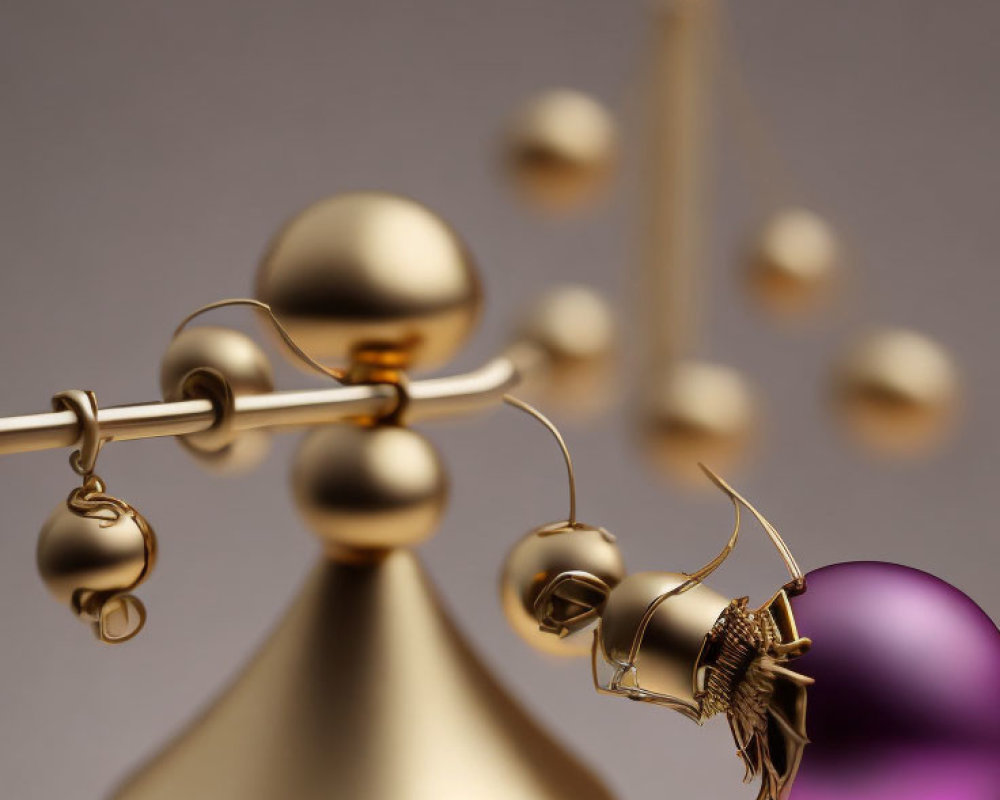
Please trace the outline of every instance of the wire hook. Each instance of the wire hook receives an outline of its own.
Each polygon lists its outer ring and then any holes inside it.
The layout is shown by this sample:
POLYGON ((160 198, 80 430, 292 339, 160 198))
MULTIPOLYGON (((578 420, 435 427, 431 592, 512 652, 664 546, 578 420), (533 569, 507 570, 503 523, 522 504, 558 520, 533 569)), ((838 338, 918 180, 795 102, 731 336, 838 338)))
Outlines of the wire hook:
POLYGON ((567 469, 569 486, 569 510, 568 523, 570 527, 576 527, 577 523, 576 516, 576 487, 575 474, 570 453, 563 437, 554 423, 537 409, 531 405, 507 393, 502 400, 507 404, 523 411, 533 417, 547 428, 556 440, 562 452, 567 469))
POLYGON ((79 448, 71 453, 69 463, 75 472, 86 479, 94 474, 98 457, 104 442, 100 435, 100 425, 98 419, 98 406, 95 392, 88 390, 71 389, 55 394, 52 399, 52 406, 55 411, 70 410, 77 416, 80 432, 78 440, 79 448))

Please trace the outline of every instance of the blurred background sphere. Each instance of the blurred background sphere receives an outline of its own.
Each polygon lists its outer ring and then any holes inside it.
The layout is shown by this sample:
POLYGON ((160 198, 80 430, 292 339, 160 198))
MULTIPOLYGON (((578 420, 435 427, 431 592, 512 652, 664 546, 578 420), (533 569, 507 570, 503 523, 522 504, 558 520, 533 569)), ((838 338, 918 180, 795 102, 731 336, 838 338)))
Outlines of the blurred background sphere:
POLYGON ((505 141, 505 162, 510 178, 525 201, 535 207, 549 212, 566 213, 578 210, 594 202, 608 183, 615 163, 617 140, 616 124, 609 111, 591 96, 571 89, 553 89, 533 96, 518 110, 509 124, 505 141))
POLYGON ((684 361, 665 371, 651 386, 640 411, 639 431, 644 452, 654 467, 689 484, 706 485, 698 464, 703 463, 717 471, 727 471, 741 462, 753 440, 758 424, 756 402, 751 388, 741 373, 731 367, 700 361, 684 361))
POLYGON ((816 213, 800 208, 788 208, 774 215, 764 224, 751 248, 748 266, 748 279, 754 295, 767 309, 783 315, 801 315, 822 305, 834 287, 840 254, 835 235, 826 221, 816 213))
POLYGON ((514 342, 508 351, 524 373, 523 391, 535 397, 545 405, 577 419, 584 419, 606 410, 621 388, 613 384, 617 376, 614 367, 617 339, 617 322, 609 303, 602 294, 589 287, 580 285, 564 285, 547 291, 532 301, 517 328, 514 342))
POLYGON ((950 429, 959 401, 959 380, 951 355, 936 341, 915 331, 904 329, 890 329, 873 333, 855 343, 843 358, 835 373, 835 399, 845 424, 859 442, 872 451, 891 456, 909 457, 920 455, 942 443, 950 429))

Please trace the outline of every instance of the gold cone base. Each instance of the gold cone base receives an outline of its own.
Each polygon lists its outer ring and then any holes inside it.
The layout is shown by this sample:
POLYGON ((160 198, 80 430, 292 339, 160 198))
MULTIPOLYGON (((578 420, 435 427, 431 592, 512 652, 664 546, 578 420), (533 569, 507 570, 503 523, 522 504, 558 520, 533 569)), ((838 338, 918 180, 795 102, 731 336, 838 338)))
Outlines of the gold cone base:
POLYGON ((566 753, 496 684, 443 611, 415 555, 401 549, 372 564, 321 563, 274 635, 231 687, 197 722, 118 790, 118 800, 303 800, 337 798, 348 800, 610 800, 611 794, 585 767, 566 753))

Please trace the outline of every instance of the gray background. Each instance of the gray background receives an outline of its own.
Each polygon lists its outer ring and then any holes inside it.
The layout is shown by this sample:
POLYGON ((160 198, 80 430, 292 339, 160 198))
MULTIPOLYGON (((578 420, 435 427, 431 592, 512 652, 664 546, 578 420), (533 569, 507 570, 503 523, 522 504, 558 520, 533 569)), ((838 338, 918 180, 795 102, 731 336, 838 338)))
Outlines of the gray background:
MULTIPOLYGON (((41 411, 60 388, 93 387, 107 404, 156 398, 158 359, 178 318, 205 301, 249 293, 256 257, 278 223, 308 201, 349 188, 380 188, 412 194, 448 217, 470 242, 481 263, 489 299, 483 326, 454 369, 473 367, 500 346, 512 317, 536 291, 556 281, 581 280, 600 286, 625 308, 631 293, 632 161, 612 202, 584 218, 557 224, 540 220, 515 204, 496 171, 495 136, 507 111, 537 88, 566 85, 592 92, 622 112, 628 110, 644 42, 642 8, 635 2, 205 2, 8 2, 0 6, 0 243, 0 354, 3 413, 41 411)), ((759 459, 738 480, 780 526, 807 567, 860 558, 888 559, 925 568, 961 586, 995 616, 1000 612, 994 464, 1000 445, 995 357, 997 144, 1000 139, 998 5, 987 2, 759 0, 731 5, 735 42, 784 160, 806 191, 795 197, 830 216, 856 252, 854 292, 841 311, 798 331, 776 327, 748 306, 735 277, 733 252, 762 208, 735 164, 732 136, 721 136, 708 327, 711 355, 747 369, 767 392, 769 424, 759 459), (963 425, 947 450, 931 460, 899 466, 871 461, 840 439, 827 414, 823 390, 829 360, 856 327, 883 322, 919 326, 954 349, 968 387, 963 425)), ((141 593, 152 615, 147 633, 126 648, 103 648, 48 598, 32 566, 37 527, 74 481, 62 452, 0 458, 0 608, 0 782, 9 798, 97 798, 210 697, 262 639, 317 556, 314 542, 298 523, 284 484, 293 436, 275 441, 272 459, 250 476, 233 480, 207 478, 175 444, 158 440, 109 447, 100 471, 157 525, 163 550, 158 572, 141 593)), ((548 661, 521 645, 505 627, 495 597, 496 573, 505 550, 524 529, 562 514, 565 481, 552 444, 526 420, 506 412, 428 429, 454 469, 454 495, 443 530, 423 551, 455 615, 506 684, 602 771, 623 798, 711 798, 751 797, 722 721, 697 729, 678 715, 594 696, 585 663, 548 661)), ((678 491, 639 467, 622 412, 565 429, 578 460, 582 516, 617 531, 631 567, 691 568, 717 549, 732 520, 722 496, 678 491)), ((725 591, 762 597, 784 579, 779 561, 754 532, 716 583, 725 591)), ((302 386, 311 380, 283 366, 282 386, 302 386)), ((254 330, 239 311, 218 318, 254 330)))

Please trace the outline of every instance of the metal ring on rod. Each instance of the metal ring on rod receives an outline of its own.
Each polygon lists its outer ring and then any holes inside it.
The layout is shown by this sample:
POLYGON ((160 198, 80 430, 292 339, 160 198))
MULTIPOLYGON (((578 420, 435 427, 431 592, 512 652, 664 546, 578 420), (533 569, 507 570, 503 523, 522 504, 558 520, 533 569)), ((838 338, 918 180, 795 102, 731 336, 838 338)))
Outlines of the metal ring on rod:
MULTIPOLYGON (((220 370, 209 367, 198 367, 187 373, 181 381, 181 394, 186 399, 208 399, 212 404, 215 419, 211 427, 197 434, 197 451, 220 451, 232 444, 236 436, 234 428, 235 408, 235 396, 230 383, 220 370)), ((188 444, 187 437, 179 437, 183 443, 188 444)))
POLYGON ((54 411, 71 410, 77 417, 79 428, 78 449, 71 453, 69 462, 74 471, 86 478, 93 475, 103 442, 100 436, 100 428, 97 415, 98 409, 96 394, 89 390, 70 389, 56 394, 52 399, 52 406, 54 411))

